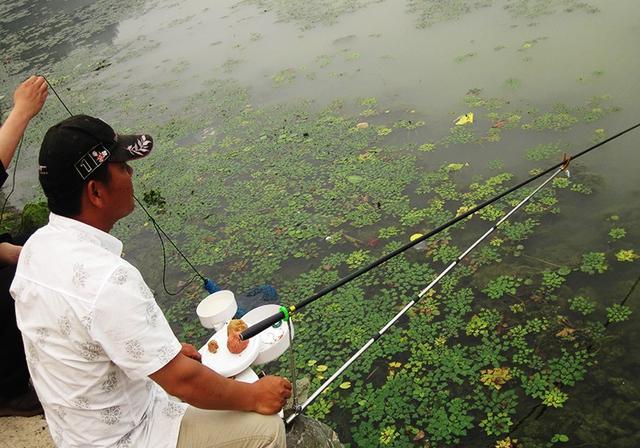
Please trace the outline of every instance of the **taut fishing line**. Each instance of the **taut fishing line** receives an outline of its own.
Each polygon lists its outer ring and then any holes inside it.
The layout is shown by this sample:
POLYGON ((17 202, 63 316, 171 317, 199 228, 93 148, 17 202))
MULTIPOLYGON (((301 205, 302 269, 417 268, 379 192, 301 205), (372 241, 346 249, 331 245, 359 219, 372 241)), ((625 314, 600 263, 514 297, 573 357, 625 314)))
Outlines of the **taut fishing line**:
MULTIPOLYGON (((134 194, 134 198, 149 218, 157 234, 160 241, 163 257, 162 282, 165 293, 169 295, 174 296, 179 294, 198 278, 202 279, 204 287, 210 293, 220 289, 217 284, 211 280, 204 277, 196 268, 165 232, 157 222, 138 198, 134 194), (194 272, 194 276, 185 284, 180 287, 176 292, 170 292, 167 287, 166 281, 167 261, 167 257, 163 237, 167 239, 194 272)), ((53 87, 47 78, 43 75, 37 75, 43 77, 48 86, 53 92, 71 117, 73 114, 53 87)))

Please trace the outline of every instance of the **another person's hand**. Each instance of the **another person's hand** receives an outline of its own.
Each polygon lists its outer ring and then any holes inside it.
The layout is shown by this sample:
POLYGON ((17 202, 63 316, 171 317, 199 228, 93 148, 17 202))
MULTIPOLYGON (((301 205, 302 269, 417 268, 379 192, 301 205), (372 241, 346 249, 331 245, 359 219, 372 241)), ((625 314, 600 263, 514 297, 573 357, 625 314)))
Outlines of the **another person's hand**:
POLYGON ((288 399, 291 395, 292 385, 287 379, 276 376, 266 376, 252 384, 255 400, 255 412, 267 415, 274 414, 280 411, 283 407, 288 399))
POLYGON ((0 265, 17 265, 22 246, 16 245, 10 243, 4 242, 6 243, 0 243, 0 265))
POLYGON ((30 76, 29 78, 19 85, 14 94, 14 108, 15 112, 20 114, 29 120, 35 116, 41 110, 48 95, 48 86, 44 78, 40 76, 30 76))
POLYGON ((193 345, 186 343, 181 343, 182 346, 181 353, 186 356, 197 361, 201 362, 201 355, 196 349, 193 345))

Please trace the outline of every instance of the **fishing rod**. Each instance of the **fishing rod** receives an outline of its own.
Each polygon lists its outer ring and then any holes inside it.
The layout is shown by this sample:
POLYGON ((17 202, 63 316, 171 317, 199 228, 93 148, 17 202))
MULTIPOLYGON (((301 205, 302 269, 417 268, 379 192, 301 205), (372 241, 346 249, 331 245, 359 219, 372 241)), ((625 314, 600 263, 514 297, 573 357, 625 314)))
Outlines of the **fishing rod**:
POLYGON ((374 343, 381 337, 411 308, 430 290, 450 271, 458 264, 474 249, 512 215, 559 174, 564 171, 568 172, 568 162, 566 162, 549 177, 490 228, 442 271, 432 282, 419 293, 416 299, 411 301, 377 332, 346 362, 328 379, 302 404, 294 408, 294 412, 287 417, 286 422, 288 425, 299 415, 334 381, 354 362, 374 343))
POLYGON ((568 163, 639 127, 640 123, 638 123, 598 143, 593 145, 573 156, 565 154, 563 161, 529 178, 486 201, 425 234, 367 265, 355 271, 297 304, 287 307, 282 306, 279 312, 268 317, 250 327, 239 335, 242 340, 248 339, 260 333, 281 320, 288 320, 291 315, 305 306, 366 273, 387 261, 446 229, 515 191, 563 166, 568 165, 568 163))

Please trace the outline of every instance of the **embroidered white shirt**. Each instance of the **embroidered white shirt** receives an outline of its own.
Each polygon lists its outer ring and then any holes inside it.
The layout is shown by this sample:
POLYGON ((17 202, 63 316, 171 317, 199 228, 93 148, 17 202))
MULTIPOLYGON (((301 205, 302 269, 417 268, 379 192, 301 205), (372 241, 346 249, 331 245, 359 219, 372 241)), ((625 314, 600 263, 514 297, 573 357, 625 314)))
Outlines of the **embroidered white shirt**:
POLYGON ((147 376, 165 366, 182 348, 138 270, 121 258, 122 243, 113 236, 75 220, 51 214, 48 225, 38 230, 27 242, 22 251, 10 291, 16 301, 17 322, 22 333, 31 378, 43 406, 51 434, 57 447, 147 447, 160 448, 176 446, 181 421, 187 405, 173 400, 147 376))

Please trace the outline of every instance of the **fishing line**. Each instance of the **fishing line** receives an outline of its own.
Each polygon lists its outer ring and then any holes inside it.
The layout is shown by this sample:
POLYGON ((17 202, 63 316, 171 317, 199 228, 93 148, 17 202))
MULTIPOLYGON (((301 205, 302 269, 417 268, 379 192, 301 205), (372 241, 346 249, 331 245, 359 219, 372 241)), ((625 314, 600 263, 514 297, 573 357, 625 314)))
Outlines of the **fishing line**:
POLYGON ((625 304, 629 298, 633 293, 640 282, 640 275, 636 280, 632 287, 631 287, 629 291, 622 301, 621 300, 620 305, 625 305, 625 304))
POLYGON ((416 299, 411 301, 401 310, 384 326, 376 333, 346 362, 328 379, 301 405, 287 418, 286 423, 289 424, 308 406, 334 381, 354 362, 374 343, 382 336, 411 308, 449 272, 458 264, 474 249, 512 215, 559 174, 567 168, 566 165, 557 169, 553 174, 537 187, 504 216, 499 220, 452 262, 426 287, 419 293, 416 299))
MULTIPOLYGON (((168 295, 174 296, 179 294, 195 280, 199 277, 203 282, 203 286, 208 292, 212 293, 221 289, 216 283, 211 280, 206 278, 201 274, 156 221, 139 199, 133 194, 134 198, 149 218, 157 234, 161 244, 163 259, 162 282, 164 290, 168 295), (167 258, 163 236, 166 238, 194 272, 194 276, 184 285, 175 292, 170 292, 167 287, 166 282, 167 258)), ((53 92, 71 117, 73 114, 63 101, 45 75, 40 74, 37 76, 42 76, 49 87, 53 92)), ((15 184, 15 175, 14 182, 15 184)), ((17 167, 17 159, 16 164, 17 167)))
POLYGON ((179 294, 195 280, 201 278, 205 283, 207 279, 203 277, 180 250, 166 234, 164 231, 146 209, 140 200, 134 195, 134 198, 150 219, 153 226, 158 236, 161 246, 163 257, 162 282, 164 290, 168 295, 175 296, 179 294), (184 285, 175 292, 171 292, 167 289, 166 282, 166 277, 167 259, 163 236, 163 234, 194 271, 195 275, 184 285))
MULTIPOLYGON (((613 140, 639 127, 640 123, 638 123, 598 143, 593 145, 573 156, 566 155, 563 161, 531 177, 473 208, 425 234, 421 237, 406 244, 369 264, 355 271, 299 303, 288 308, 289 315, 351 281, 429 238, 439 233, 515 191, 559 168, 568 166, 569 162, 579 158, 613 140)), ((285 312, 281 311, 264 319, 245 330, 239 337, 243 340, 248 339, 263 331, 285 317, 285 312)))

